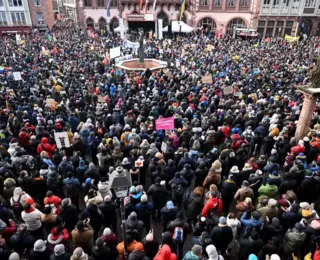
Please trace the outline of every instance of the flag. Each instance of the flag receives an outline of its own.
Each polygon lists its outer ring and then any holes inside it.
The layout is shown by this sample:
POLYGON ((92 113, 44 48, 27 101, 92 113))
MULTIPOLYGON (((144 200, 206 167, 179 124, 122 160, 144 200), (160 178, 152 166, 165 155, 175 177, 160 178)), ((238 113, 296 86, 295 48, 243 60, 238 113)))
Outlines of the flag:
POLYGON ((52 37, 50 33, 48 33, 47 36, 48 40, 51 41, 52 41, 52 37))
POLYGON ((181 4, 179 17, 179 21, 181 21, 185 10, 185 0, 181 0, 181 4))
POLYGON ((139 8, 140 6, 139 11, 140 12, 141 12, 143 4, 143 0, 140 0, 140 3, 139 8))
POLYGON ((153 0, 153 12, 157 11, 156 10, 156 0, 153 0))
POLYGON ((144 13, 145 14, 146 14, 149 0, 146 0, 145 8, 144 13))
POLYGON ((108 4, 107 5, 107 17, 110 17, 110 9, 112 2, 112 0, 109 0, 108 4))

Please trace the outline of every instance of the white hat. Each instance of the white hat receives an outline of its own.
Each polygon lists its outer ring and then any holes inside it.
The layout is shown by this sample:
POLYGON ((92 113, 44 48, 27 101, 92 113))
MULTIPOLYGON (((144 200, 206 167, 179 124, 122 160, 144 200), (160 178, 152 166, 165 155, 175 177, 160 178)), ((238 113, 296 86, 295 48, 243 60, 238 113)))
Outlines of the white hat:
POLYGON ((43 240, 41 239, 40 239, 36 241, 34 245, 34 251, 39 252, 44 252, 46 248, 46 246, 43 240))
POLYGON ((276 254, 272 254, 270 260, 281 260, 279 256, 276 254))
POLYGON ((112 234, 112 232, 110 228, 105 228, 103 232, 104 237, 105 236, 108 236, 112 234))
POLYGON ((230 173, 239 173, 240 172, 238 168, 238 166, 233 166, 230 171, 230 173))
POLYGON ((148 198, 146 194, 143 194, 141 197, 141 202, 147 202, 148 200, 148 198))

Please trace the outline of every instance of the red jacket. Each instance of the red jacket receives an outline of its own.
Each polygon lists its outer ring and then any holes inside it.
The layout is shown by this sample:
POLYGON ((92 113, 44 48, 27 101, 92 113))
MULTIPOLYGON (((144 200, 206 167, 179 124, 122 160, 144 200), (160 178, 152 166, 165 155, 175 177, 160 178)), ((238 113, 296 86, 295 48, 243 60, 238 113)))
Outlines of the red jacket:
POLYGON ((22 146, 29 146, 30 134, 25 131, 21 131, 19 134, 19 139, 21 143, 22 146))
POLYGON ((48 241, 52 248, 53 250, 55 246, 55 245, 60 244, 66 245, 67 242, 69 238, 69 236, 68 232, 66 228, 61 231, 61 232, 57 234, 57 229, 56 227, 52 229, 50 234, 48 236, 48 241))
POLYGON ((176 254, 172 253, 171 254, 171 250, 169 246, 165 244, 159 249, 159 250, 156 256, 155 256, 153 260, 176 260, 177 258, 176 254))
POLYGON ((5 239, 6 239, 7 242, 15 232, 16 230, 16 225, 13 221, 11 222, 10 223, 11 226, 9 228, 8 226, 2 230, 0 231, 0 235, 5 239))
POLYGON ((53 204, 52 207, 53 205, 56 209, 55 213, 58 214, 60 213, 60 205, 59 205, 61 201, 61 198, 58 197, 54 195, 53 195, 49 197, 45 197, 44 200, 44 204, 47 205, 53 204))
POLYGON ((39 153, 39 154, 43 151, 47 152, 50 158, 52 158, 53 153, 56 147, 56 145, 52 145, 52 147, 49 143, 48 145, 48 139, 45 137, 44 137, 41 139, 41 143, 38 145, 37 149, 37 153, 39 153))
POLYGON ((217 206, 218 206, 217 213, 221 213, 222 211, 222 201, 220 199, 216 198, 210 198, 206 203, 202 211, 201 215, 205 217, 208 217, 208 214, 209 210, 213 209, 217 206), (219 201, 219 205, 218 203, 219 201))
POLYGON ((305 151, 305 147, 303 146, 297 145, 291 148, 291 154, 295 154, 294 153, 298 154, 306 152, 305 151))

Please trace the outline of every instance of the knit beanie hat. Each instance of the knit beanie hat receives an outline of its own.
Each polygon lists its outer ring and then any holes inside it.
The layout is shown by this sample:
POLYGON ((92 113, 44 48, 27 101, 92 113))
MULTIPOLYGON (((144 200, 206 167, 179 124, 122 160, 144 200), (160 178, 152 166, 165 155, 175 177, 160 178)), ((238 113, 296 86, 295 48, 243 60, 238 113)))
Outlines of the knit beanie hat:
POLYGON ((59 245, 55 245, 54 250, 54 254, 57 256, 59 256, 65 253, 65 246, 62 244, 57 244, 59 245))
POLYGON ((9 256, 9 260, 20 260, 20 257, 18 253, 14 252, 10 254, 12 255, 9 256))

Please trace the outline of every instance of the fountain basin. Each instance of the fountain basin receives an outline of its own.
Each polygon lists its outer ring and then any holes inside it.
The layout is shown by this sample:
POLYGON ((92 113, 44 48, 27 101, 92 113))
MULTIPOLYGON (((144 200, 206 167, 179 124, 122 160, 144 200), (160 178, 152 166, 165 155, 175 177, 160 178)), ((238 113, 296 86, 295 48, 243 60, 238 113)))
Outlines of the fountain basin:
POLYGON ((126 60, 118 62, 115 66, 118 68, 123 69, 129 71, 143 71, 147 69, 148 68, 152 71, 159 70, 167 67, 167 62, 165 61, 154 59, 146 59, 145 58, 144 63, 140 63, 139 60, 140 59, 129 59, 131 60, 126 60))

